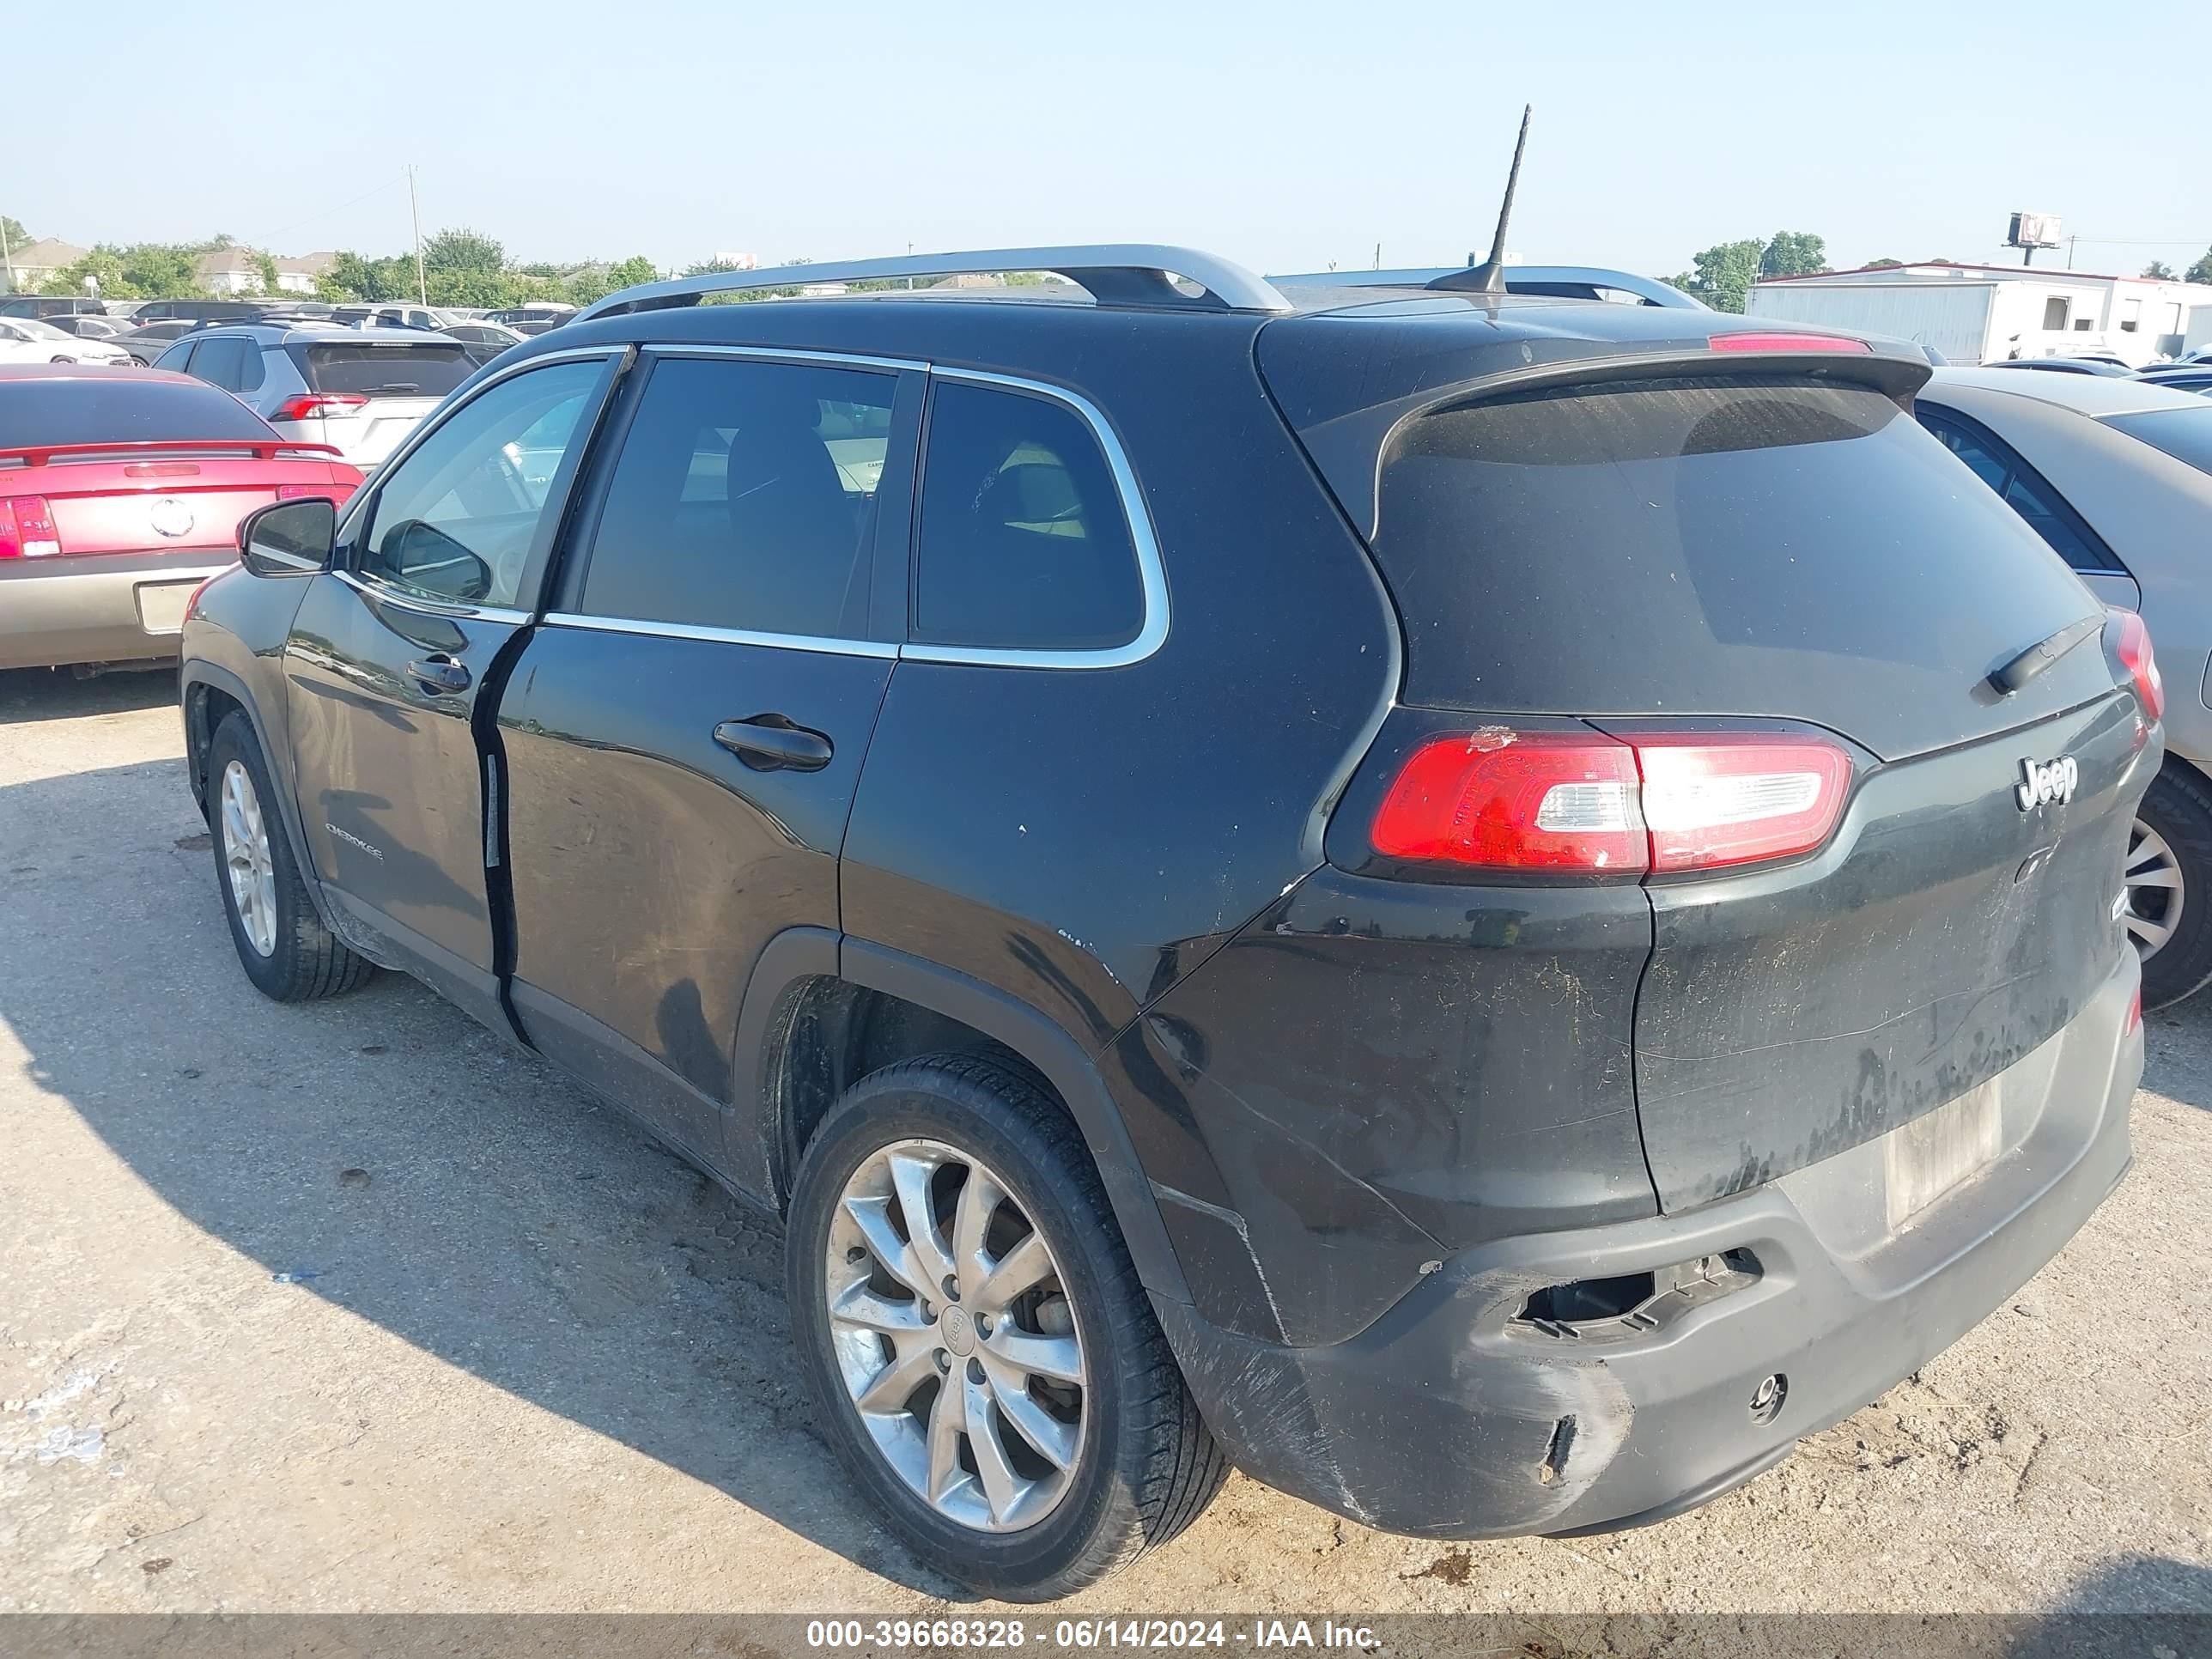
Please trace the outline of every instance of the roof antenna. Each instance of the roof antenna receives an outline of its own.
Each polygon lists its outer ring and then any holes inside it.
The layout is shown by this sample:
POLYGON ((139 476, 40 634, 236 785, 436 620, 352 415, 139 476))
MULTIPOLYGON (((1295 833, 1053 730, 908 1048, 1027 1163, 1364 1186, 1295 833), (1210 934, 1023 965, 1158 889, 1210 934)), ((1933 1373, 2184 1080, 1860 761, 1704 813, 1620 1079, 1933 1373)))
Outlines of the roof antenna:
POLYGON ((1434 289, 1503 295, 1507 290, 1504 276, 1504 258, 1507 233, 1533 106, 1526 104, 1489 258, 1478 265, 1472 252, 1468 256, 1469 269, 1437 278, 1427 285, 1434 289))

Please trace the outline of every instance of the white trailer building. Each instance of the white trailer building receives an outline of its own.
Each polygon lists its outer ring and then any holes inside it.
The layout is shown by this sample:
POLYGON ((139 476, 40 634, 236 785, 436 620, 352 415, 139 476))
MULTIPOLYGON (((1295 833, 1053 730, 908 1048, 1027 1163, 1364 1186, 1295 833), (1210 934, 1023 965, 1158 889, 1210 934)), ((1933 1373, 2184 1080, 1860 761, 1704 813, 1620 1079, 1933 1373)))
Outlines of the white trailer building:
POLYGON ((2180 354, 2189 339, 2212 326, 2212 285, 2033 267, 1920 264, 1769 279, 1753 286, 1745 307, 1749 314, 1863 331, 1933 347, 1951 362, 1970 364, 2014 358, 2072 356, 2091 349, 2109 352, 2136 366, 2180 354))

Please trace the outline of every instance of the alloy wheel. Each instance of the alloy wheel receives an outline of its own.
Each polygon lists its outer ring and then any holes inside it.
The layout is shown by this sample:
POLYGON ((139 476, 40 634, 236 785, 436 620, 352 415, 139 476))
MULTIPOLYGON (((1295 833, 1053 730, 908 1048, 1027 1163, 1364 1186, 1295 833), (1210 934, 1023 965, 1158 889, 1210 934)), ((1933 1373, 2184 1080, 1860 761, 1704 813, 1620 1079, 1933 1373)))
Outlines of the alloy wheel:
POLYGON ((1071 1489, 1084 1450, 1088 1374, 1083 1334, 1053 1252, 1002 1178, 971 1154, 938 1140, 909 1138, 874 1152, 848 1179, 830 1229, 826 1268, 828 1310, 837 1366, 870 1441, 908 1488, 945 1519, 983 1533, 1020 1532, 1044 1520, 1071 1489))
POLYGON ((234 908, 246 940, 259 956, 272 957, 276 943, 276 880, 267 826, 251 775, 241 761, 233 758, 226 767, 222 781, 219 812, 226 869, 234 908))
POLYGON ((2124 875, 2126 904, 2124 917, 2128 933, 2143 960, 2150 959, 2170 940, 2180 922, 2186 895, 2179 859, 2165 838, 2139 817, 2132 824, 2124 875))

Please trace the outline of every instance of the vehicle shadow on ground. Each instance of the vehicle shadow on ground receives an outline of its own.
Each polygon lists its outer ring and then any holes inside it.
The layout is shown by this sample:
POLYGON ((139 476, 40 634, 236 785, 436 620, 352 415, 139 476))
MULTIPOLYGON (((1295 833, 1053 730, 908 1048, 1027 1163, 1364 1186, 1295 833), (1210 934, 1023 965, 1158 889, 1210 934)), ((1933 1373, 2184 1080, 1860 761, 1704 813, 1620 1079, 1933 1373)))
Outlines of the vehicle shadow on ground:
POLYGON ((2212 988, 2208 988, 2180 1003, 2145 1015, 2146 1051, 2143 1087, 2167 1098, 2205 1110, 2212 1110, 2212 988))
MULTIPOLYGON (((32 1081, 71 1109, 167 1205, 268 1271, 270 1296, 319 1296, 508 1392, 668 1465, 869 1571, 939 1598, 963 1595, 913 1563, 876 1525, 818 1437, 790 1354, 779 1230, 537 1061, 402 976, 385 973, 359 992, 321 1003, 278 1006, 254 994, 240 971, 217 897, 216 863, 177 760, 72 774, 0 788, 0 1018, 27 1049, 32 1081)), ((137 692, 94 682, 56 687, 43 719, 137 692)))
POLYGON ((2204 1659, 2212 1655, 2212 1569, 2172 1558, 2130 1553, 2115 1557, 2071 1586, 2056 1612, 2027 1623, 2016 1640, 2001 1644, 2005 1659, 2142 1659, 2143 1656, 2171 1655, 2173 1659, 2204 1659))
POLYGON ((38 669, 0 671, 0 732, 14 726, 144 709, 178 702, 177 667, 166 663, 146 670, 118 670, 76 678, 68 671, 38 669))

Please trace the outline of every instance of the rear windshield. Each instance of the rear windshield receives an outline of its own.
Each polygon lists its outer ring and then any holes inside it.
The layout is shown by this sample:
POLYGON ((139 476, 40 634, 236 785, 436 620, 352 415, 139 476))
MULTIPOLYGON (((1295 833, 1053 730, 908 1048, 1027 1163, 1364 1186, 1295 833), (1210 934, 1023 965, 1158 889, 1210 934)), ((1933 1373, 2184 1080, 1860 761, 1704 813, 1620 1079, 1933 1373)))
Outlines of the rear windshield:
POLYGON ((370 395, 440 397, 460 386, 478 366, 459 342, 428 341, 393 344, 343 343, 293 345, 288 349, 312 391, 370 395))
POLYGON ((2170 409, 2108 416, 2106 423, 2208 474, 2212 474, 2212 400, 2203 409, 2170 409))
POLYGON ((0 381, 0 451, 31 447, 54 447, 91 443, 208 440, 270 440, 277 434, 233 395, 206 384, 88 376, 0 381))
POLYGON ((1859 736, 1881 753, 1887 742, 1932 736, 1923 719, 1896 716, 1932 697, 1959 706, 1992 665, 2094 608, 2078 581, 2019 519, 1894 402, 1877 391, 1822 381, 1706 377, 1538 390, 1423 416, 1400 428, 1382 457, 1375 550, 1404 615, 1413 698, 1502 712, 1580 714, 1790 713, 1859 736))

